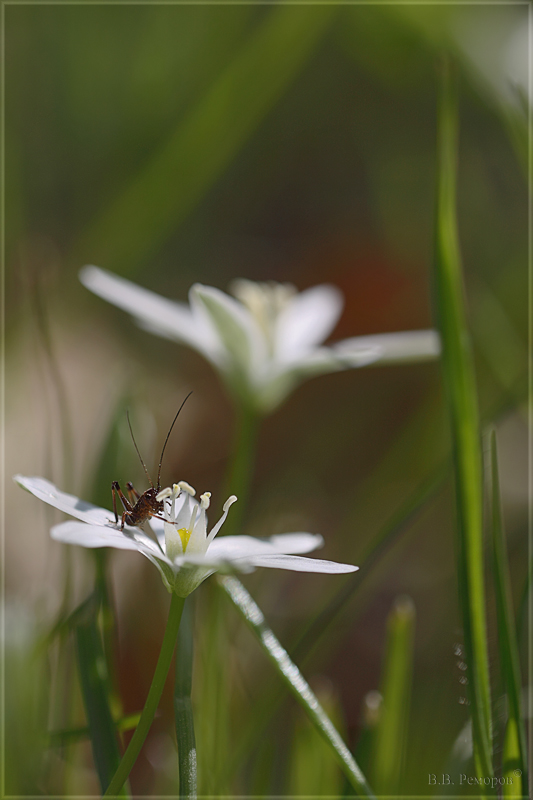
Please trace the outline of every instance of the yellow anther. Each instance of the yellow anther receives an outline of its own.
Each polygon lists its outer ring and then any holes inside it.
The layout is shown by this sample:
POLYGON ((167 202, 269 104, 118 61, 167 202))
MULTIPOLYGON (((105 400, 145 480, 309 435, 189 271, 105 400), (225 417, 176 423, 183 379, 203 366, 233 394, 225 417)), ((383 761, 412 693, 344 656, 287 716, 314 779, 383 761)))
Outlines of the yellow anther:
POLYGON ((211 494, 210 492, 206 492, 200 496, 200 504, 201 506, 205 511, 208 507, 209 509, 211 494))
POLYGON ((192 496, 195 496, 196 492, 196 490, 191 487, 188 483, 184 481, 180 481, 178 484, 178 487, 192 496))
POLYGON ((173 494, 173 490, 168 487, 164 489, 163 489, 157 494, 156 499, 159 503, 160 502, 167 498, 172 496, 173 494))

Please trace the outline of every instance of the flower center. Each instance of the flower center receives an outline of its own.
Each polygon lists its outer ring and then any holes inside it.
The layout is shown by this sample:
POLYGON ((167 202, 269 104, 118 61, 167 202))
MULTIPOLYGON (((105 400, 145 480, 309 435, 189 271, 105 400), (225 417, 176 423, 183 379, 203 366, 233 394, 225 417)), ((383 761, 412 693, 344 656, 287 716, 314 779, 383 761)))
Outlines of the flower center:
POLYGON ((271 348, 273 348, 277 318, 297 292, 296 288, 291 283, 263 282, 254 282, 243 279, 238 279, 233 281, 230 288, 235 297, 250 311, 267 340, 271 348))
POLYGON ((171 503, 165 503, 164 514, 167 524, 165 528, 165 535, 166 553, 170 558, 174 558, 185 553, 192 537, 194 544, 193 549, 204 551, 207 547, 206 522, 205 512, 209 508, 211 493, 207 492, 201 495, 199 501, 189 501, 176 515, 176 501, 183 491, 192 498, 197 493, 186 481, 181 481, 170 488, 162 490, 157 496, 160 501, 169 500, 171 503), (181 541, 181 548, 178 546, 181 541))
POLYGON ((192 532, 192 530, 185 528, 180 528, 177 532, 180 537, 184 554, 190 539, 192 532))
POLYGON ((184 554, 188 544, 193 531, 198 509, 198 505, 194 505, 189 524, 187 528, 179 528, 177 531, 180 537, 182 544, 184 554))

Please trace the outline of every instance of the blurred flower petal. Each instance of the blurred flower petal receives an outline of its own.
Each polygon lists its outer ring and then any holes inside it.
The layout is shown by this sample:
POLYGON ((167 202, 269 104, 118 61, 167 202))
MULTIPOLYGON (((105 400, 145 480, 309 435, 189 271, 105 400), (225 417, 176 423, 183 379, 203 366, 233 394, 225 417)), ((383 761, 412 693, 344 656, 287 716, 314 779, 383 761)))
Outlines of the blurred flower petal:
POLYGON ((208 358, 212 358, 217 349, 217 336, 202 316, 192 312, 190 307, 186 304, 170 300, 120 277, 92 265, 87 265, 80 272, 80 281, 95 294, 134 315, 141 325, 153 332, 184 343, 198 350, 208 358))
POLYGON ((343 298, 341 293, 336 287, 329 285, 321 285, 306 290, 296 295, 280 313, 277 320, 275 336, 275 352, 281 363, 289 363, 308 353, 315 347, 321 344, 329 336, 336 324, 342 312, 343 304, 343 298))
POLYGON ((356 337, 347 339, 335 344, 332 348, 339 358, 344 362, 346 367, 359 366, 366 361, 367 364, 374 363, 382 365, 426 360, 438 357, 441 351, 439 334, 433 330, 422 330, 356 337))
POLYGON ((231 356, 238 374, 251 376, 253 381, 259 369, 265 362, 267 354, 264 340, 254 319, 238 301, 216 288, 195 284, 190 292, 203 304, 227 351, 231 356))

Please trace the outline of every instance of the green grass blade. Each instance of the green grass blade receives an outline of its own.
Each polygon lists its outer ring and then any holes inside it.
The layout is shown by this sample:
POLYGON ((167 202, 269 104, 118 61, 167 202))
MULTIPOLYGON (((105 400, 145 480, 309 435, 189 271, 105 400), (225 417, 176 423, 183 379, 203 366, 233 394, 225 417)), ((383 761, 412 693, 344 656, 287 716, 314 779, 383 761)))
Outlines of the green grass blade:
POLYGON ((175 722, 178 750, 179 774, 179 794, 180 800, 184 799, 191 800, 197 796, 197 762, 193 715, 191 697, 193 661, 193 625, 191 600, 185 604, 177 640, 175 685, 174 690, 174 704, 175 722))
POLYGON ((408 733, 408 721, 412 674, 415 611, 413 602, 406 596, 397 599, 388 620, 387 637, 382 685, 382 702, 378 724, 375 733, 375 753, 372 766, 373 784, 378 795, 399 795, 408 733))
POLYGON ((442 342, 442 363, 452 431, 458 516, 457 523, 458 533, 457 544, 459 596, 463 622, 466 659, 468 664, 469 696, 473 723, 474 745, 481 774, 485 777, 493 775, 491 756, 491 707, 485 612, 485 598, 483 564, 483 491, 481 450, 475 379, 466 321, 456 219, 456 171, 457 119, 456 100, 449 71, 445 69, 438 121, 436 235, 435 251, 436 299, 442 342))
MULTIPOLYGON (((108 693, 109 683, 107 668, 100 636, 94 621, 90 620, 78 625, 76 629, 76 637, 80 682, 92 745, 94 761, 102 790, 104 793, 121 760, 116 731, 110 710, 108 693)), ((127 797, 128 793, 124 787, 120 793, 120 797, 127 797)))
POLYGON ((319 703, 316 697, 294 663, 266 624, 262 612, 241 583, 233 577, 219 576, 218 580, 253 632, 281 677, 316 729, 330 746, 340 766, 359 796, 370 798, 374 797, 365 777, 356 763, 351 753, 319 703))
POLYGON ((504 750, 503 774, 512 777, 514 772, 513 790, 517 790, 517 785, 522 784, 519 790, 526 797, 528 784, 527 769, 526 734, 521 711, 521 684, 518 647, 515 629, 508 561, 502 515, 499 482, 497 445, 495 431, 491 435, 492 515, 492 531, 493 563, 498 629, 498 638, 502 679, 508 702, 508 716, 504 750), (516 775, 517 768, 521 772, 521 776, 516 775))
POLYGON ((514 717, 509 717, 505 732, 503 750, 502 778, 504 782, 502 788, 502 794, 503 798, 524 798, 524 800, 529 796, 527 792, 527 774, 521 771, 517 766, 522 761, 522 749, 521 734, 514 717))
POLYGON ((305 64, 325 31, 335 9, 333 3, 306 9, 282 5, 265 10, 264 18, 207 92, 191 109, 163 147, 155 153, 141 171, 119 195, 99 214, 76 247, 77 261, 95 260, 95 253, 103 252, 105 263, 118 273, 130 273, 155 250, 197 204, 278 100, 305 64))

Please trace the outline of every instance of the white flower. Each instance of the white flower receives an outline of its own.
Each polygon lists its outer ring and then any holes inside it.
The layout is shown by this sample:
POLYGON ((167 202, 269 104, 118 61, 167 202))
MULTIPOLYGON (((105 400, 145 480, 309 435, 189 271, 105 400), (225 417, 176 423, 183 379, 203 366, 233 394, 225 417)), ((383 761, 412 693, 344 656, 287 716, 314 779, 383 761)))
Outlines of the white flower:
POLYGON ((327 347, 322 344, 334 328, 341 314, 343 303, 342 293, 332 285, 315 286, 299 293, 291 284, 257 283, 241 279, 232 284, 233 297, 213 287, 196 284, 190 289, 188 305, 165 298, 94 266, 85 266, 80 273, 81 282, 90 290, 133 315, 141 326, 155 333, 186 344, 200 352, 218 371, 229 388, 244 403, 260 413, 268 413, 281 403, 298 383, 311 376, 371 364, 421 360, 437 357, 440 351, 439 335, 433 330, 426 330, 350 338, 327 347))
POLYGON ((257 567, 279 568, 296 571, 324 573, 345 573, 357 571, 358 567, 346 564, 299 556, 323 545, 321 535, 300 532, 283 534, 261 539, 243 535, 215 538, 227 516, 229 508, 237 498, 232 495, 224 505, 222 517, 208 535, 206 514, 210 501, 210 493, 203 494, 198 502, 193 496, 195 492, 187 483, 181 482, 159 493, 158 499, 164 501, 164 519, 151 518, 150 525, 156 538, 152 538, 139 528, 127 526, 121 532, 119 524, 115 524, 113 513, 60 491, 50 482, 42 478, 16 475, 14 479, 20 486, 42 500, 74 517, 78 521, 66 521, 51 528, 51 537, 60 542, 92 548, 104 547, 137 550, 147 557, 159 570, 166 588, 182 597, 188 596, 203 580, 216 571, 231 571, 248 572, 257 567))

